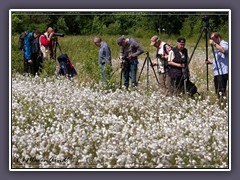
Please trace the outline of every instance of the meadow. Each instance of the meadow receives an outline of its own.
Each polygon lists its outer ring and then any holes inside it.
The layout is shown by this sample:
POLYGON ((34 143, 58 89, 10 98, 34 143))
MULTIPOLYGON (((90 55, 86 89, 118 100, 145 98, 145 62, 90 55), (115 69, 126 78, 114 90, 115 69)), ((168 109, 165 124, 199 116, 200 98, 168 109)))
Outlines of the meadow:
MULTIPOLYGON (((150 168, 208 168, 225 169, 229 168, 229 115, 228 104, 221 104, 214 93, 212 69, 209 65, 209 91, 206 90, 206 71, 204 42, 200 43, 190 64, 191 81, 197 85, 200 95, 191 98, 183 96, 177 97, 165 97, 158 90, 152 71, 150 69, 150 90, 146 89, 146 70, 145 68, 137 89, 128 91, 119 88, 119 65, 118 56, 119 48, 116 43, 117 36, 103 36, 102 39, 108 43, 112 50, 113 66, 114 73, 109 84, 99 84, 100 76, 99 66, 97 62, 98 49, 92 42, 94 36, 74 36, 59 38, 61 49, 68 54, 78 72, 78 76, 70 80, 56 75, 55 67, 59 65, 54 61, 45 62, 43 73, 35 77, 21 75, 21 54, 16 50, 17 44, 17 36, 12 37, 12 68, 11 97, 11 151, 12 168, 150 168)), ((149 39, 143 38, 136 38, 145 50, 150 52, 150 57, 154 60, 155 49, 149 46, 149 39)), ((194 40, 187 40, 186 46, 190 56, 195 44, 194 40)), ((139 57, 139 71, 146 56, 144 54, 139 57)), ((165 37, 168 44, 175 45, 175 37, 170 39, 165 37)), ((210 57, 212 57, 210 49, 210 57)))

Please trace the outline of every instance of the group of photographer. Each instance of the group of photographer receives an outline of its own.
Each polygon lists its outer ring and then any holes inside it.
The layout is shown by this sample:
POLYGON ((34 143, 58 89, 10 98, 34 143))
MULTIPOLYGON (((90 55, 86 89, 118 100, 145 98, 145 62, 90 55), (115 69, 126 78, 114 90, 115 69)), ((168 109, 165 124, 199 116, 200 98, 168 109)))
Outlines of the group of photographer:
MULTIPOLYGON (((156 47, 156 62, 152 63, 152 66, 157 66, 159 74, 159 84, 161 92, 166 95, 177 95, 183 93, 183 94, 187 93, 188 95, 192 96, 196 93, 198 93, 195 84, 190 81, 190 74, 188 65, 189 63, 188 52, 185 46, 187 40, 183 37, 178 38, 175 48, 166 43, 161 40, 158 36, 154 35, 150 40, 150 45, 156 47)), ((215 57, 212 63, 208 59, 205 63, 213 64, 214 74, 214 80, 215 90, 218 95, 218 97, 222 96, 226 96, 226 90, 228 78, 228 44, 226 41, 222 40, 221 36, 218 32, 214 32, 211 36, 209 43, 216 48, 215 53, 215 57)), ((144 53, 143 48, 139 45, 137 41, 132 38, 126 38, 122 36, 117 39, 117 43, 120 47, 120 59, 124 66, 123 72, 124 78, 124 85, 127 90, 129 87, 129 81, 131 78, 131 87, 133 88, 137 86, 137 82, 136 78, 138 66, 138 56, 144 53)), ((101 70, 103 79, 107 77, 104 73, 104 67, 107 61, 111 64, 111 51, 107 43, 102 41, 100 37, 95 37, 94 42, 99 48, 99 62, 101 65, 101 70)))
MULTIPOLYGON (((54 53, 54 47, 56 51, 56 48, 57 36, 59 36, 63 37, 65 35, 63 34, 56 33, 52 27, 48 27, 46 32, 42 34, 37 30, 33 32, 27 32, 29 31, 24 32, 20 35, 19 42, 19 50, 22 52, 24 65, 24 74, 30 74, 34 76, 40 73, 43 67, 42 63, 46 60, 55 59, 56 57, 55 51, 54 53)), ((63 75, 67 77, 73 77, 78 74, 77 73, 67 54, 65 54, 61 52, 60 56, 58 57, 58 61, 60 66, 58 74, 63 75)))
MULTIPOLYGON (((160 88, 162 88, 166 95, 170 95, 182 93, 188 93, 191 97, 197 92, 197 88, 189 79, 190 75, 188 66, 189 62, 188 53, 185 47, 186 39, 182 37, 177 39, 177 46, 173 47, 173 48, 164 42, 162 42, 156 35, 151 38, 151 43, 150 45, 154 46, 157 50, 156 54, 157 62, 153 64, 159 66, 159 70, 160 88)), ((215 91, 219 98, 226 97, 226 91, 228 80, 229 59, 228 50, 228 43, 222 39, 221 35, 217 32, 211 34, 209 44, 214 46, 216 49, 214 52, 214 56, 213 61, 206 60, 206 64, 213 64, 214 76, 214 81, 215 91)))
MULTIPOLYGON (((163 41, 155 34, 150 40, 150 45, 156 48, 156 61, 150 65, 158 67, 159 78, 159 85, 161 92, 166 95, 176 95, 182 93, 187 93, 193 96, 197 91, 196 87, 189 79, 190 75, 188 65, 189 62, 187 49, 185 48, 186 40, 183 36, 177 39, 177 43, 175 47, 173 47, 163 41)), ((54 36, 57 36, 52 27, 48 27, 46 32, 42 36, 38 30, 31 32, 25 32, 20 36, 25 37, 20 41, 19 39, 19 50, 22 51, 24 63, 24 73, 30 73, 35 76, 37 74, 41 71, 43 61, 47 59, 53 58, 54 36)), ((206 64, 213 64, 214 76, 214 82, 215 90, 219 97, 226 96, 226 89, 228 81, 228 67, 229 63, 228 50, 228 43, 222 39, 221 35, 217 32, 211 33, 211 39, 209 40, 209 44, 216 48, 213 61, 206 60, 206 64)), ((120 47, 120 59, 123 66, 124 87, 128 90, 130 78, 131 80, 131 87, 135 88, 138 82, 136 78, 139 61, 138 60, 138 56, 144 53, 143 49, 135 39, 122 36, 117 39, 117 43, 120 47)), ((100 37, 94 37, 93 41, 99 48, 98 61, 101 66, 102 82, 110 75, 106 73, 106 66, 112 66, 111 57, 111 50, 107 43, 103 41, 100 37)), ((69 69, 69 72, 74 72, 73 75, 77 74, 67 54, 61 54, 62 56, 58 58, 59 63, 64 69, 60 69, 59 74, 65 74, 66 69, 69 69)))
POLYGON ((41 71, 42 63, 46 58, 51 58, 52 56, 52 45, 51 41, 54 34, 54 30, 50 27, 49 27, 46 32, 42 35, 39 34, 41 33, 37 30, 33 31, 35 32, 31 32, 25 31, 27 32, 22 33, 19 39, 19 50, 22 52, 24 65, 24 73, 27 74, 29 73, 35 76, 37 74, 41 71))

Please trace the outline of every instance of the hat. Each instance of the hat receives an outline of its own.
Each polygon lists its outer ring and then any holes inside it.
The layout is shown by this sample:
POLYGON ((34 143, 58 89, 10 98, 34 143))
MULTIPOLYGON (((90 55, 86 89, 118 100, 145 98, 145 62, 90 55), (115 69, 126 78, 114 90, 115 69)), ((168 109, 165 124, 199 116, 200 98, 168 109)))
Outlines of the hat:
POLYGON ((117 39, 117 44, 120 46, 123 40, 125 39, 123 35, 117 39))
POLYGON ((151 39, 151 43, 150 44, 151 46, 155 45, 157 39, 158 40, 159 39, 158 36, 154 35, 151 39))
POLYGON ((177 39, 177 42, 181 43, 185 43, 186 41, 187 40, 183 37, 181 37, 177 39))

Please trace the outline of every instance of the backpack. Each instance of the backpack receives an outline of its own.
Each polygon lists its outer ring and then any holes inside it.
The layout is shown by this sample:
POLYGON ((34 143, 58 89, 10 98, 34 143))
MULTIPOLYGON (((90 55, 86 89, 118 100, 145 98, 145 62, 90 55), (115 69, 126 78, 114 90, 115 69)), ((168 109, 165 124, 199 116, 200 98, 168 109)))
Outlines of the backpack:
POLYGON ((24 31, 26 32, 22 32, 20 35, 18 43, 18 48, 21 52, 23 50, 24 46, 24 41, 25 37, 29 34, 29 31, 24 31))
POLYGON ((40 53, 40 49, 39 38, 40 36, 37 37, 32 39, 31 43, 32 49, 32 53, 42 54, 40 53))
POLYGON ((194 94, 198 93, 196 85, 188 79, 187 78, 186 85, 186 90, 190 97, 193 97, 194 95, 194 94))

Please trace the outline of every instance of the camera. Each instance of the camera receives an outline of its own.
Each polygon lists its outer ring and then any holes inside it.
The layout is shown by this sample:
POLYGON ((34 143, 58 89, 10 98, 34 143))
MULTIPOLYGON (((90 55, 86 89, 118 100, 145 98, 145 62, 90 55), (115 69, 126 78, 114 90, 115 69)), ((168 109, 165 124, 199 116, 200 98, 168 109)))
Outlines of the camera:
POLYGON ((64 37, 64 34, 58 33, 54 33, 54 36, 57 36, 64 37))
POLYGON ((207 16, 202 16, 202 20, 204 21, 208 21, 209 19, 209 17, 207 16))
POLYGON ((162 56, 162 54, 156 54, 156 58, 161 58, 162 56))

